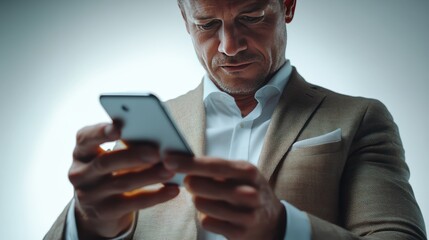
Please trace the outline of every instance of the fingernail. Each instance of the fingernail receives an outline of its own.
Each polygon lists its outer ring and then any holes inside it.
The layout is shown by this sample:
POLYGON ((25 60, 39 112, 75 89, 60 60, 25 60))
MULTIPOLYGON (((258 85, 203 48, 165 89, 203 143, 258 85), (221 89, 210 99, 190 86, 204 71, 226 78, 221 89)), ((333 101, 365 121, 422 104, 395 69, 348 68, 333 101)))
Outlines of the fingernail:
POLYGON ((153 163, 159 162, 160 160, 159 152, 156 150, 149 148, 142 148, 141 151, 141 157, 144 162, 153 163))
POLYGON ((165 163, 165 167, 168 169, 172 170, 176 170, 178 167, 178 163, 176 161, 172 161, 172 160, 167 159, 163 162, 165 163))
POLYGON ((116 129, 112 126, 114 125, 109 124, 105 126, 104 131, 106 137, 113 140, 119 138, 120 136, 119 137, 119 132, 114 130, 116 129))
POLYGON ((183 182, 185 187, 186 187, 188 190, 190 186, 189 182, 190 180, 190 176, 187 176, 185 177, 183 182))
POLYGON ((142 160, 147 163, 155 163, 159 161, 159 157, 155 154, 151 153, 144 153, 141 157, 142 160))
POLYGON ((162 169, 160 173, 158 174, 163 178, 168 178, 174 176, 174 173, 169 171, 165 169, 162 169))

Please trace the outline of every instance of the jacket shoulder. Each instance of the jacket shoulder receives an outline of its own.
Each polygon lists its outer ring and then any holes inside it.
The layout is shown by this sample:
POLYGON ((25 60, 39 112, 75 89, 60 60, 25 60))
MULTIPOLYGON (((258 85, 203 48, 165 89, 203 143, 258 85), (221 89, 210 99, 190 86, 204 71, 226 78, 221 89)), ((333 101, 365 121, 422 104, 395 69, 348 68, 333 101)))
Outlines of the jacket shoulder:
POLYGON ((165 104, 169 109, 173 115, 176 115, 176 112, 181 112, 183 115, 183 111, 186 111, 188 106, 190 105, 194 105, 196 100, 198 100, 202 101, 203 97, 203 85, 201 82, 196 88, 189 91, 188 92, 177 97, 166 101, 165 104))
POLYGON ((306 81, 303 77, 298 74, 297 73, 300 86, 309 89, 312 91, 325 96, 323 103, 323 105, 328 106, 335 108, 342 109, 342 111, 349 110, 361 110, 365 111, 369 107, 374 107, 379 109, 384 112, 388 110, 386 107, 381 101, 377 99, 360 96, 354 96, 341 93, 332 90, 306 81))

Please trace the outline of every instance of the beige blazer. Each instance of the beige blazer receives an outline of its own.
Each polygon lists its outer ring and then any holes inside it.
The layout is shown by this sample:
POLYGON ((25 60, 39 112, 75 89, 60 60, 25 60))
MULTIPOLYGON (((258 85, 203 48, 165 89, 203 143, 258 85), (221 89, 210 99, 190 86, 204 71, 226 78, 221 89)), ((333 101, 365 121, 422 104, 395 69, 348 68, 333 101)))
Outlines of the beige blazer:
MULTIPOLYGON (((283 199, 309 214, 313 240, 346 239, 426 239, 423 219, 408 181, 409 171, 404 159, 404 152, 397 127, 388 111, 379 101, 357 97, 345 96, 308 83, 294 70, 273 114, 258 164, 258 168, 271 185, 279 199, 283 199), (291 147, 294 143, 329 133, 341 128, 340 140, 323 143, 314 142, 311 146, 291 147)), ((133 239, 196 239, 201 230, 196 221, 196 213, 186 189, 182 189, 181 194, 171 201, 139 212, 139 218, 133 239)), ((167 103, 180 128, 197 156, 204 155, 205 139, 205 114, 203 102, 203 88, 201 83, 196 89, 167 103)), ((62 239, 67 207, 44 238, 47 239, 62 239)))

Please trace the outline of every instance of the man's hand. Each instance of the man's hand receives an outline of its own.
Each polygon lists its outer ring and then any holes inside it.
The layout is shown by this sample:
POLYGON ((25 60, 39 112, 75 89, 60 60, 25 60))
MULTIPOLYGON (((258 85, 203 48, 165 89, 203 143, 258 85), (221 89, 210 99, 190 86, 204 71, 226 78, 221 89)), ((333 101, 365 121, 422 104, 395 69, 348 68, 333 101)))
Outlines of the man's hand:
POLYGON ((135 190, 152 184, 161 183, 173 177, 174 173, 165 169, 161 162, 158 148, 152 144, 134 144, 126 149, 107 152, 100 148, 100 144, 117 140, 120 136, 120 127, 110 124, 98 124, 83 128, 77 134, 77 140, 73 155, 73 163, 69 172, 69 178, 75 190, 75 210, 78 229, 80 239, 96 239, 100 237, 114 237, 131 227, 136 211, 167 201, 178 195, 179 191, 178 186, 166 186, 158 189, 137 191, 135 190))
POLYGON ((209 231, 223 235, 229 239, 281 239, 285 231, 284 227, 286 218, 286 213, 283 206, 273 192, 268 183, 255 166, 247 162, 241 161, 231 161, 220 159, 207 157, 190 159, 185 157, 182 159, 167 155, 165 162, 166 168, 175 171, 184 173, 188 175, 185 180, 185 185, 188 190, 193 196, 193 200, 196 207, 199 212, 199 220, 203 228, 209 231))

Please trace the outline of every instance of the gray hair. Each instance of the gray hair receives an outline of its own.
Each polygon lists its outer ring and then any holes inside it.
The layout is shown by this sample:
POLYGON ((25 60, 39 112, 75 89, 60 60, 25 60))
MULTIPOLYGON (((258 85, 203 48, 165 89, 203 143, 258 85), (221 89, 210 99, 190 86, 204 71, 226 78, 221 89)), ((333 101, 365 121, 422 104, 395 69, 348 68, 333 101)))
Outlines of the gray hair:
POLYGON ((177 3, 180 9, 183 10, 183 0, 177 0, 177 3))
MULTIPOLYGON (((183 5, 183 1, 185 0, 177 0, 177 3, 179 7, 182 11, 184 10, 183 5)), ((281 6, 283 7, 283 0, 278 0, 281 6)))

